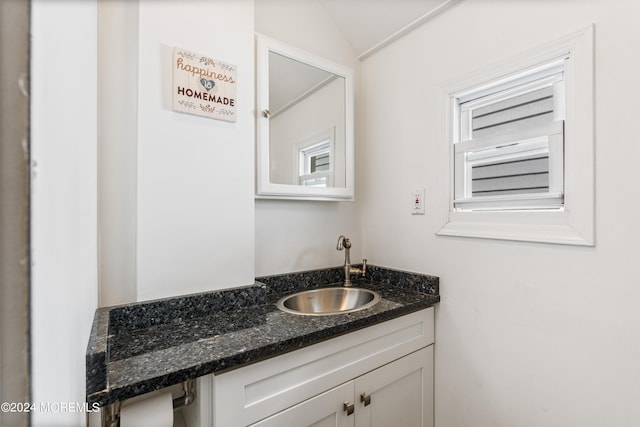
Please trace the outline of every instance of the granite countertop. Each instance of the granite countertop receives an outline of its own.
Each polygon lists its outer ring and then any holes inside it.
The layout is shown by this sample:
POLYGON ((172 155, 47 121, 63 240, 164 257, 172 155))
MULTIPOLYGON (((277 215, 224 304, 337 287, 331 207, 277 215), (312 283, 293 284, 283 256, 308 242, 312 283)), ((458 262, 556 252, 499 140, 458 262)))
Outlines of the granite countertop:
POLYGON ((399 271, 368 265, 367 279, 354 281, 354 286, 375 290, 382 296, 380 302, 368 309, 344 314, 325 316, 302 316, 283 312, 276 308, 275 302, 283 296, 303 290, 340 284, 343 272, 341 267, 257 278, 254 285, 244 287, 145 302, 96 309, 86 356, 87 372, 87 402, 103 406, 211 373, 218 374, 279 355, 428 307, 440 301, 438 277, 399 271))

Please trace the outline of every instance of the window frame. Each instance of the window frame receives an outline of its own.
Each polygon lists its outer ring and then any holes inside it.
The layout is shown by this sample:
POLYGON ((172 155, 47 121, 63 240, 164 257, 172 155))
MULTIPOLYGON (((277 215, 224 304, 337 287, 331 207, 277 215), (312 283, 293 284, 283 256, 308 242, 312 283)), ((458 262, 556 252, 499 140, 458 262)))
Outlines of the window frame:
POLYGON ((595 201, 594 82, 594 26, 590 25, 584 29, 507 59, 462 76, 441 85, 446 124, 443 140, 447 148, 442 150, 444 170, 442 225, 436 234, 442 236, 468 237, 591 246, 595 245, 594 205, 595 201), (564 56, 567 58, 564 64, 565 119, 564 126, 564 208, 560 210, 531 209, 527 210, 485 210, 461 211, 454 208, 455 192, 455 141, 459 136, 460 125, 454 111, 456 99, 469 88, 477 88, 485 84, 520 74, 524 71, 553 61, 564 56))
POLYGON ((308 163, 309 155, 318 154, 316 151, 329 154, 330 162, 334 161, 335 145, 335 137, 336 127, 333 126, 315 134, 298 143, 294 144, 294 152, 293 156, 295 160, 294 171, 295 171, 294 180, 300 185, 307 187, 332 187, 334 182, 334 168, 330 166, 329 170, 312 172, 308 171, 308 163), (308 185, 305 183, 319 179, 324 179, 326 184, 321 186, 315 185, 308 185), (319 146, 327 147, 318 151, 319 146))

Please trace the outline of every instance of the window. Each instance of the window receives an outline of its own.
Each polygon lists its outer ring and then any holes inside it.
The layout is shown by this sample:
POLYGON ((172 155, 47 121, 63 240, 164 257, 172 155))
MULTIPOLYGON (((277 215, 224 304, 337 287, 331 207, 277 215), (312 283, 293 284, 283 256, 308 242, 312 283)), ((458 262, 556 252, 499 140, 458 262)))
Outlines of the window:
POLYGON ((330 145, 328 140, 299 150, 299 183, 304 186, 325 187, 327 186, 331 171, 330 166, 330 145))
POLYGON ((446 184, 447 196, 445 222, 437 234, 442 235, 585 245, 594 245, 594 214, 593 25, 583 30, 455 80, 442 86, 448 107, 447 116, 448 126, 442 139, 446 145, 448 171, 446 184))
POLYGON ((563 209, 564 73, 564 57, 555 61, 455 96, 453 104, 455 121, 459 127, 454 140, 455 160, 454 169, 455 191, 454 206, 456 210, 521 209, 563 209))
POLYGON ((329 187, 333 186, 333 169, 332 167, 334 143, 335 126, 303 142, 296 145, 298 168, 297 166, 298 178, 298 183, 303 186, 312 187, 329 187))

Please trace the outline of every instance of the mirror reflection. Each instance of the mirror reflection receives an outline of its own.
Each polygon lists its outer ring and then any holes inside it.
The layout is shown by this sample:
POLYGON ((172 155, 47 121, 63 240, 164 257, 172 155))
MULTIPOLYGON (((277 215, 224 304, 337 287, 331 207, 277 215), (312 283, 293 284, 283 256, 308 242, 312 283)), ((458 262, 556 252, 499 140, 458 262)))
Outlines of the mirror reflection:
POLYGON ((346 107, 346 90, 344 77, 314 66, 271 51, 268 62, 269 72, 269 110, 264 112, 269 121, 269 182, 276 184, 296 185, 306 187, 329 187, 344 188, 347 184, 345 163, 346 159, 346 131, 345 127, 346 107))
POLYGON ((263 198, 313 200, 354 200, 354 98, 352 69, 274 39, 261 35, 256 35, 256 173, 256 197, 263 198))

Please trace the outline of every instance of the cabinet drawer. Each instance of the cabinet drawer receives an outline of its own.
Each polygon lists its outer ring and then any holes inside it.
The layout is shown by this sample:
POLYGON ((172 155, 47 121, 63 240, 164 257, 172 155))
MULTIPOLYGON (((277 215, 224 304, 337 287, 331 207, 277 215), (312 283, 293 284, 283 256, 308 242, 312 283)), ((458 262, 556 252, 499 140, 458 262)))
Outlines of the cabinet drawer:
POLYGON ((434 307, 413 313, 326 341, 214 377, 213 381, 214 427, 245 426, 256 422, 372 370, 380 366, 433 343, 434 339, 434 307))

